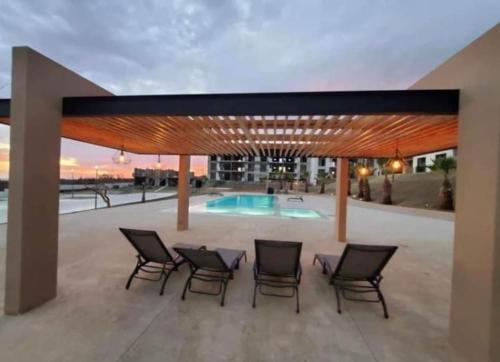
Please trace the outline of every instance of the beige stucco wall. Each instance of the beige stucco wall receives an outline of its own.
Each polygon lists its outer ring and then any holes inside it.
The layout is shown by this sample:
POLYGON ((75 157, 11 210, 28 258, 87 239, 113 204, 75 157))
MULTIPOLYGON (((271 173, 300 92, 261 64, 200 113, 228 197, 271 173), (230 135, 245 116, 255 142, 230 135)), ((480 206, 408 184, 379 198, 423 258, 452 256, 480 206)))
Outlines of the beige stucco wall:
POLYGON ((500 361, 500 146, 500 23, 415 84, 412 88, 460 88, 459 141, 459 154, 457 176, 455 237, 451 311, 450 320, 450 336, 452 345, 463 355, 471 361, 500 361))
POLYGON ((29 310, 56 296, 57 284, 58 222, 59 192, 60 128, 62 109, 62 96, 110 95, 110 93, 27 47, 17 47, 13 49, 12 68, 12 84, 9 189, 5 298, 5 313, 10 314, 18 314, 29 310))

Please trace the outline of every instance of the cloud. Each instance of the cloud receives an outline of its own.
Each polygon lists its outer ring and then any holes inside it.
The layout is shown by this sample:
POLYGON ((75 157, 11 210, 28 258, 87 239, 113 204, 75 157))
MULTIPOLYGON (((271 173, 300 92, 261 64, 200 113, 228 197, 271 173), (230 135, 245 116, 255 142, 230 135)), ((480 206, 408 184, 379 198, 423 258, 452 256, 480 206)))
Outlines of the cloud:
MULTIPOLYGON (((26 44, 117 94, 201 93, 389 89, 405 88, 498 22, 500 18, 500 1, 496 0, 426 0, 416 1, 382 0, 377 1, 303 0, 278 1, 274 0, 171 0, 118 1, 15 0, 2 2, 0 14, 0 97, 10 97, 10 80, 10 54, 12 46, 26 44)), ((61 154, 77 158, 81 167, 91 167, 107 156, 108 150, 66 141, 62 145, 73 150, 61 154)), ((206 157, 197 161, 200 168, 206 163, 206 157)), ((0 139, 7 133, 0 128, 0 139)), ((142 157, 139 165, 148 164, 142 157)))
POLYGON ((77 159, 73 157, 69 157, 61 156, 60 160, 60 164, 61 168, 74 168, 78 166, 79 166, 78 161, 77 159))
MULTIPOLYGON (((491 0, 479 2, 447 0, 438 2, 431 0, 413 2, 382 0, 375 3, 371 1, 320 1, 221 0, 217 1, 190 0, 129 2, 113 1, 88 1, 74 2, 58 0, 35 1, 20 0, 3 3, 0 15, 0 58, 9 59, 10 46, 23 44, 31 46, 119 94, 304 90, 404 88, 497 22, 500 15, 500 2, 491 0)), ((0 63, 0 81, 8 81, 10 72, 8 60, 0 63)))

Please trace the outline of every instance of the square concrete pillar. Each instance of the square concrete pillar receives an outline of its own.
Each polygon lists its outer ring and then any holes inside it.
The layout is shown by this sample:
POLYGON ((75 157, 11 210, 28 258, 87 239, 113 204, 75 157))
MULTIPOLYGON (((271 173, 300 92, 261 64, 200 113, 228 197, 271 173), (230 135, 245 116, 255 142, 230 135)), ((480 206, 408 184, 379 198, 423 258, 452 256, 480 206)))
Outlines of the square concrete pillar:
POLYGON ((177 187, 178 196, 177 217, 177 230, 182 231, 188 229, 189 223, 189 208, 190 186, 190 156, 186 155, 180 155, 179 158, 178 184, 177 187))
POLYGON ((500 25, 497 25, 415 84, 413 89, 448 88, 460 88, 459 133, 454 251, 450 322, 450 341, 458 353, 470 361, 500 361, 500 100, 500 25))
POLYGON ((347 217, 347 202, 348 192, 349 170, 349 160, 346 158, 337 158, 336 167, 336 205, 335 228, 335 237, 337 241, 344 242, 346 241, 347 217))
POLYGON ((60 151, 60 131, 62 115, 62 97, 82 95, 111 95, 108 92, 27 47, 13 48, 12 69, 12 94, 10 116, 10 158, 5 298, 5 313, 13 315, 25 312, 55 297, 57 289, 58 230, 60 151))

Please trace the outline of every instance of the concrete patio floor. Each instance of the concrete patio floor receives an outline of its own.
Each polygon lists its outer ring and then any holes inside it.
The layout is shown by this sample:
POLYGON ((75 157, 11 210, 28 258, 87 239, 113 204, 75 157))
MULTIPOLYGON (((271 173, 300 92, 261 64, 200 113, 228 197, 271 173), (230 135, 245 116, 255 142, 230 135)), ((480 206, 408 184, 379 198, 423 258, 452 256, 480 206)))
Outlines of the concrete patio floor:
MULTIPOLYGON (((455 361, 447 342, 452 252, 453 222, 437 218, 418 216, 424 212, 387 212, 388 208, 363 207, 351 200, 348 213, 348 236, 350 242, 400 245, 399 249, 385 271, 382 287, 388 303, 390 319, 384 320, 380 304, 345 302, 343 315, 336 314, 334 291, 318 266, 312 266, 314 252, 341 253, 344 245, 333 241, 333 196, 307 195, 303 206, 321 211, 330 217, 316 220, 191 214, 189 231, 176 232, 176 199, 65 215, 60 216, 59 282, 58 298, 20 317, 0 316, 0 361, 320 361, 455 361), (225 307, 219 307, 219 298, 189 293, 185 301, 179 300, 188 272, 186 265, 170 277, 164 296, 158 296, 159 284, 136 280, 128 291, 123 288, 135 262, 135 252, 118 231, 119 226, 157 230, 167 245, 179 242, 206 244, 210 248, 218 246, 247 249, 248 263, 243 263, 228 287, 225 307), (301 297, 301 314, 294 312, 294 300, 259 296, 256 310, 251 307, 253 285, 251 269, 254 257, 253 242, 255 238, 303 241, 301 297)), ((2 253, 0 297, 3 303, 5 225, 0 225, 0 249, 2 253)), ((192 205, 204 203, 209 196, 191 198, 192 205)))

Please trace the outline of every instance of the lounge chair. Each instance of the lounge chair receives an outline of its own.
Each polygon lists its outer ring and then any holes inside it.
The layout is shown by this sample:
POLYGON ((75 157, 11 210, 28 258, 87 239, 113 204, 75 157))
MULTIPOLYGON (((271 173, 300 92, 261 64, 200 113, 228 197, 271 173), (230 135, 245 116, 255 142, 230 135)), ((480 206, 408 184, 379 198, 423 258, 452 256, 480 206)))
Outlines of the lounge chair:
POLYGON ((233 273, 235 269, 239 269, 239 262, 244 256, 246 262, 246 251, 241 250, 217 248, 213 250, 199 250, 177 247, 174 249, 188 261, 191 269, 191 273, 187 280, 183 290, 181 299, 185 300, 187 290, 194 293, 210 295, 218 295, 222 294, 220 305, 224 307, 225 295, 229 279, 233 279, 233 273), (192 279, 204 282, 219 283, 219 289, 216 293, 192 289, 192 279))
POLYGON ((297 201, 304 202, 303 196, 301 195, 297 195, 295 196, 289 197, 288 196, 287 201, 297 201))
MULTIPOLYGON (((177 270, 180 265, 186 261, 173 250, 166 247, 158 235, 155 231, 120 228, 119 229, 136 250, 138 252, 136 265, 126 284, 126 289, 128 290, 134 278, 151 281, 159 281, 163 280, 160 291, 160 295, 163 295, 166 284, 171 273, 177 270), (157 278, 149 278, 138 276, 139 272, 143 272, 151 274, 159 274, 157 278)), ((190 244, 178 243, 173 247, 180 247, 198 249, 204 249, 205 246, 194 245, 190 244)))
POLYGON ((383 278, 381 272, 390 259, 398 248, 397 246, 364 245, 360 244, 347 244, 341 257, 337 255, 315 254, 313 261, 313 266, 318 259, 324 274, 329 274, 329 281, 335 288, 337 303, 337 312, 341 314, 340 291, 346 300, 381 303, 383 307, 385 318, 389 318, 386 303, 380 288, 380 284, 383 278), (367 299, 348 297, 345 292, 358 293, 376 293, 376 299, 367 299))
POLYGON ((296 312, 300 313, 299 304, 299 287, 301 275, 301 270, 300 259, 302 242, 265 240, 255 240, 255 247, 256 259, 254 265, 254 284, 253 308, 256 308, 256 296, 258 288, 260 294, 269 296, 288 297, 292 298, 296 295, 296 312), (286 288, 292 290, 291 294, 281 294, 266 292, 262 291, 262 286, 273 288, 286 288))

